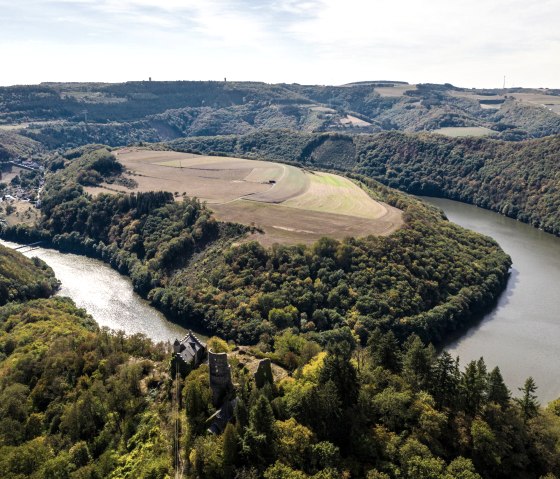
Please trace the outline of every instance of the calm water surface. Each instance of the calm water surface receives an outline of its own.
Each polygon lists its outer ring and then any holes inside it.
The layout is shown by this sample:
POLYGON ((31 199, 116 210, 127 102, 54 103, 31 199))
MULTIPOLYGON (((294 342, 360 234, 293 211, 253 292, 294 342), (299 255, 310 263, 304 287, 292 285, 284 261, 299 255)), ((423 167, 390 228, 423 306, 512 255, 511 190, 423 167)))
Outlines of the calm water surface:
POLYGON ((507 288, 500 298, 496 307, 479 322, 447 346, 449 352, 460 357, 463 366, 469 361, 483 356, 489 368, 498 365, 513 394, 517 396, 517 388, 522 386, 527 376, 532 376, 537 384, 539 398, 543 404, 560 396, 560 239, 524 224, 489 211, 454 201, 432 198, 422 198, 443 209, 450 220, 464 227, 493 237, 512 258, 513 264, 507 288))
MULTIPOLYGON (((128 334, 143 333, 155 341, 171 341, 186 334, 186 329, 169 321, 158 311, 134 292, 130 280, 117 272, 101 261, 74 254, 61 253, 55 250, 39 248, 29 251, 29 247, 18 250, 28 257, 36 256, 45 261, 54 271, 56 276, 62 283, 61 288, 57 294, 70 297, 80 307, 86 309, 101 326, 106 326, 116 330, 123 330, 128 334)), ((20 245, 4 241, 0 241, 4 246, 15 247, 20 245)))
MULTIPOLYGON (((502 294, 496 307, 479 322, 447 346, 451 354, 460 356, 462 364, 483 356, 489 368, 498 365, 508 385, 514 394, 528 376, 533 376, 537 383, 540 401, 545 403, 560 396, 560 239, 508 218, 473 206, 443 199, 423 198, 444 210, 450 220, 467 228, 493 237, 512 258, 513 266, 506 291, 502 294)), ((164 316, 133 292, 131 282, 102 262, 81 256, 39 248, 31 251, 21 250, 26 256, 37 256, 49 264, 62 284, 59 294, 71 297, 79 307, 85 308, 99 324, 114 329, 121 329, 130 334, 140 332, 157 341, 168 341, 185 334, 185 329, 166 320, 164 316)), ((13 247, 18 245, 2 242, 13 247)))

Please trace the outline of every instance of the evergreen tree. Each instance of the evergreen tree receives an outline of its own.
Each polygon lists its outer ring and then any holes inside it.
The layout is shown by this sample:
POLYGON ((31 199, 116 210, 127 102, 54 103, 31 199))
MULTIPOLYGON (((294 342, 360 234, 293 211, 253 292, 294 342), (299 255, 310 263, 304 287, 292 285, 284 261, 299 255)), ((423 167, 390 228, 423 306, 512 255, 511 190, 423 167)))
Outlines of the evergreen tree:
POLYGON ((356 404, 358 398, 359 384, 356 370, 351 361, 351 350, 349 345, 343 344, 332 347, 330 353, 325 360, 323 367, 320 372, 319 377, 319 383, 322 384, 332 381, 336 387, 338 397, 340 401, 342 408, 346 409, 356 404))
POLYGON ((448 352, 444 351, 437 359, 434 366, 432 374, 432 378, 429 385, 429 391, 434 398, 439 409, 444 407, 455 408, 458 406, 457 396, 459 387, 460 376, 459 369, 459 362, 458 358, 454 360, 448 352))
POLYGON ((402 362, 403 366, 403 376, 412 387, 416 390, 426 390, 428 386, 430 379, 435 356, 435 351, 432 345, 425 347, 419 336, 413 335, 407 341, 405 347, 405 351, 402 362))
POLYGON ((499 367, 495 367, 490 373, 488 377, 488 394, 487 396, 488 402, 494 402, 498 404, 503 407, 507 407, 509 403, 510 397, 510 392, 504 382, 499 367))
POLYGON ((243 447, 243 451, 250 464, 262 468, 271 463, 275 455, 275 444, 274 423, 275 419, 273 413, 272 408, 267 398, 261 394, 251 408, 249 419, 249 425, 244 436, 243 447))
POLYGON ((465 371, 461 374, 460 387, 460 394, 462 405, 465 411, 473 416, 477 414, 482 408, 486 401, 488 384, 488 375, 484 361, 481 357, 478 361, 472 361, 467 364, 465 371))
POLYGON ((532 377, 528 377, 526 380, 523 388, 518 388, 523 394, 521 398, 514 399, 521 409, 522 414, 525 422, 529 419, 538 415, 538 410, 540 406, 537 400, 537 395, 533 393, 535 393, 537 387, 532 377))
POLYGON ((367 345, 368 352, 371 358, 372 366, 376 367, 380 366, 391 371, 396 372, 400 371, 401 363, 401 350, 394 334, 391 330, 384 334, 378 329, 375 329, 370 336, 367 345))
POLYGON ((239 437, 236 428, 232 423, 228 423, 223 435, 223 461, 224 477, 232 477, 235 465, 236 465, 238 457, 239 443, 239 437))

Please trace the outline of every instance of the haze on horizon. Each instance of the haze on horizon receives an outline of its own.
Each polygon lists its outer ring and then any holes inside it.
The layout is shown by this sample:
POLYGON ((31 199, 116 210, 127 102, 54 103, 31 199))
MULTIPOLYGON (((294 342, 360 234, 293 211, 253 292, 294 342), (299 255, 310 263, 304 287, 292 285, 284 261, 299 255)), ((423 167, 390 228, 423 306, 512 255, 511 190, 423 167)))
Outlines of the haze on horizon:
POLYGON ((443 0, 386 2, 362 0, 261 0, 19 0, 0 0, 0 50, 2 54, 0 85, 31 84, 49 81, 86 81, 117 82, 133 80, 205 80, 249 80, 273 83, 338 84, 366 80, 399 80, 414 83, 449 83, 465 87, 501 88, 505 74, 507 86, 560 88, 560 3, 556 0, 469 0, 443 0))

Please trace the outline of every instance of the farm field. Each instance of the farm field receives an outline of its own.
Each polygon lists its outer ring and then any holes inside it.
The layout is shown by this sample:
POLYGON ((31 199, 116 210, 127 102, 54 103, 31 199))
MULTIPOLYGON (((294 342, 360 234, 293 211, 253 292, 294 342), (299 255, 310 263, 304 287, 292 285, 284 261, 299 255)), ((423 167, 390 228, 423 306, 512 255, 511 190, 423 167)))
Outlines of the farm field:
POLYGON ((433 133, 441 134, 450 137, 463 137, 470 136, 479 137, 486 136, 496 133, 492 130, 484 127, 447 127, 434 130, 433 129, 433 133))
POLYGON ((548 95, 544 93, 515 93, 511 95, 516 99, 516 100, 534 105, 535 106, 539 106, 547 108, 555 113, 560 114, 560 96, 552 95, 548 95))
POLYGON ((348 125, 360 127, 364 127, 371 126, 371 123, 368 122, 351 115, 347 115, 343 118, 341 118, 340 123, 344 125, 348 125))
POLYGON ((383 216, 386 212, 386 207, 380 203, 373 201, 370 196, 348 179, 337 175, 319 172, 304 172, 309 179, 309 185, 305 192, 283 202, 283 206, 311 211, 347 215, 375 220, 383 216))
POLYGON ((399 97, 403 96, 405 92, 410 91, 417 90, 416 85, 402 84, 396 84, 392 87, 375 87, 375 91, 382 97, 399 97))
MULTIPOLYGON (((349 236, 386 235, 398 229, 402 224, 401 211, 374 200, 358 186, 348 179, 338 175, 309 171, 292 166, 277 163, 228 157, 206 156, 184 153, 126 148, 116 151, 116 156, 126 169, 126 177, 135 181, 137 185, 133 191, 147 191, 160 190, 171 191, 179 199, 184 195, 197 197, 206 203, 219 220, 236 222, 257 227, 263 233, 256 233, 251 237, 266 245, 270 245, 276 242, 288 244, 311 243, 323 236, 330 236, 339 239, 349 236)), ((96 194, 103 191, 132 191, 121 185, 104 185, 88 188, 89 193, 96 194)))

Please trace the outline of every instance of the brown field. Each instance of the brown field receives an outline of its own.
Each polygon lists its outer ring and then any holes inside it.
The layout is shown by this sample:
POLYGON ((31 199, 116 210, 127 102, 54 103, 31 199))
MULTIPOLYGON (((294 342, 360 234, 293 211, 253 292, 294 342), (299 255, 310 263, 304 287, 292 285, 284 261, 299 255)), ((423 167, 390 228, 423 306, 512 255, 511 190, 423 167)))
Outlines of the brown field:
POLYGON ((340 119, 340 123, 344 125, 349 125, 353 126, 362 127, 371 126, 371 123, 368 122, 351 115, 346 115, 346 117, 340 119))
POLYGON ((375 92, 377 92, 380 96, 385 97, 399 97, 403 96, 406 91, 416 90, 416 85, 412 85, 406 84, 402 85, 400 84, 396 84, 392 87, 375 87, 375 92))
POLYGON ((33 225, 38 220, 39 212, 31 203, 20 200, 14 200, 12 201, 4 201, 0 202, 1 213, 0 217, 5 221, 8 226, 13 226, 19 224, 24 224, 33 225), (15 207, 15 211, 9 216, 5 214, 6 207, 10 204, 15 207))
MULTIPOLYGON (((348 236, 387 235, 398 229, 402 224, 401 211, 374 200, 355 184, 346 178, 337 175, 306 171, 300 168, 276 163, 225 157, 206 156, 183 153, 126 148, 116 151, 117 157, 127 170, 126 176, 137 183, 136 191, 164 190, 195 197, 206 202, 220 220, 236 222, 256 227, 264 232, 252 235, 251 239, 256 239, 266 246, 275 243, 297 244, 302 243, 309 244, 324 236, 329 236, 341 239, 348 236)), ((104 185, 87 189, 92 195, 104 191, 132 191, 121 185, 104 185)))
POLYGON ((402 224, 401 211, 386 205, 387 212, 381 219, 371 220, 366 218, 350 217, 346 215, 303 210, 284 206, 243 200, 239 200, 227 204, 219 205, 215 204, 210 206, 217 218, 224 221, 232 221, 260 228, 265 234, 255 233, 248 239, 256 239, 264 245, 269 246, 275 243, 290 244, 310 244, 325 236, 341 239, 351 236, 358 237, 370 235, 387 235, 398 229, 402 224))

